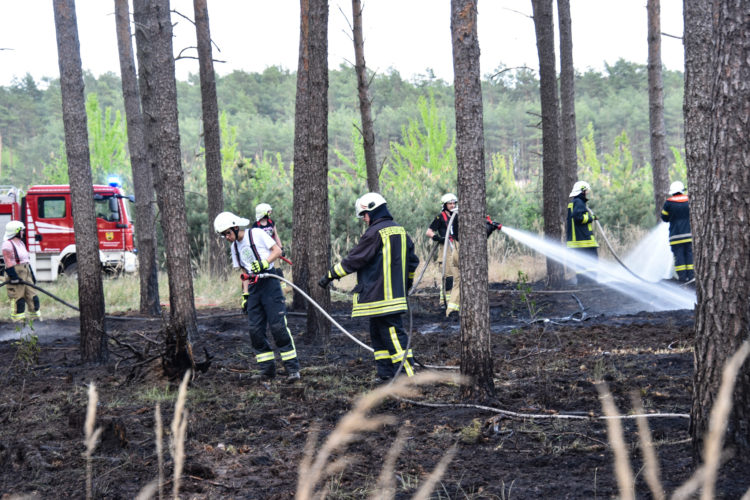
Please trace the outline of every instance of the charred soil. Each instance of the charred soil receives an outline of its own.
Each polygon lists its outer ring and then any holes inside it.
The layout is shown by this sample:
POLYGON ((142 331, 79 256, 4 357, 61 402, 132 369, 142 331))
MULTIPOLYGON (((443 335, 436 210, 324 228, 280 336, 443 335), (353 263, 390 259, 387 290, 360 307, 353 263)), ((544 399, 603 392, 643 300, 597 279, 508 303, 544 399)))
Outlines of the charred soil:
MULTIPOLYGON (((531 284, 524 289, 511 282, 491 286, 490 298, 496 398, 474 406, 458 399, 458 387, 450 384, 422 387, 417 404, 390 398, 375 411, 394 416, 397 423, 363 434, 336 458, 346 457, 346 465, 327 479, 331 498, 366 498, 375 490, 385 457, 399 430, 408 438, 395 466, 396 498, 409 498, 425 480, 448 448, 457 443, 457 452, 433 492, 434 498, 612 498, 618 495, 611 448, 594 380, 606 380, 621 414, 633 413, 631 398, 635 392, 648 413, 673 415, 648 418, 660 465, 661 480, 668 494, 688 479, 694 470, 688 431, 692 388, 692 311, 639 312, 644 306, 603 287, 550 294, 531 284)), ((95 382, 99 395, 96 424, 104 431, 92 458, 94 498, 132 498, 158 474, 154 432, 155 405, 159 401, 166 429, 172 420, 176 383, 164 378, 159 361, 161 321, 125 315, 109 322, 110 361, 101 367, 79 364, 77 319, 45 321, 35 325, 40 349, 36 363, 24 364, 10 323, 0 323, 0 363, 4 397, 0 405, 0 490, 6 494, 35 494, 43 498, 83 497, 86 493, 83 435, 88 383, 95 382)), ((307 438, 314 428, 324 440, 358 397, 374 387, 373 355, 333 328, 328 346, 306 344, 303 339, 306 321, 303 314, 290 314, 289 321, 302 367, 300 382, 285 384, 280 363, 278 379, 261 383, 250 380, 255 365, 244 316, 233 310, 199 310, 199 334, 193 345, 200 361, 205 350, 212 356, 210 368, 193 379, 186 399, 189 413, 182 498, 293 499, 307 438)), ((434 289, 411 298, 412 315, 404 315, 405 326, 413 325, 412 345, 418 362, 427 366, 456 367, 460 364, 459 323, 444 320, 434 289)), ((740 498, 748 487, 750 469, 731 458, 722 468, 716 494, 722 498, 740 498)), ((644 477, 635 419, 622 420, 638 498, 652 497, 644 477)), ((333 316, 347 330, 368 344, 368 321, 348 318, 349 303, 335 302, 333 316)), ((172 457, 165 453, 166 493, 171 490, 172 457)))

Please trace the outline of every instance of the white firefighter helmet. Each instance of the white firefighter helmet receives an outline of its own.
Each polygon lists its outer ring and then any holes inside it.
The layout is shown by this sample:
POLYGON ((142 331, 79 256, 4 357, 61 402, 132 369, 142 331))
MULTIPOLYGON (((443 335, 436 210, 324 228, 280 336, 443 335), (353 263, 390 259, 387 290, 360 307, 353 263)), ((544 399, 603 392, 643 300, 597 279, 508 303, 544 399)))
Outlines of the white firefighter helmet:
POLYGON ((11 221, 6 224, 5 229, 4 240, 9 240, 19 235, 23 231, 25 227, 23 223, 19 221, 11 221))
POLYGON ((678 193, 684 193, 685 189, 684 184, 680 181, 676 181, 672 182, 669 188, 669 196, 674 195, 678 193))
POLYGON ((591 190, 591 186, 587 182, 583 181, 577 181, 574 185, 568 197, 573 197, 577 196, 583 192, 591 190))
POLYGON ((368 212, 382 205, 386 204, 386 201, 384 197, 378 193, 373 192, 369 192, 356 200, 355 205, 355 210, 357 218, 362 218, 364 212, 368 212))
POLYGON ((222 233, 228 229, 236 226, 243 227, 247 226, 250 223, 249 219, 239 217, 230 212, 222 212, 215 217, 214 224, 215 233, 222 233))
POLYGON ((451 193, 446 193, 448 194, 444 194, 441 198, 441 204, 444 205, 447 203, 455 203, 459 202, 455 194, 451 193))
POLYGON ((265 203, 261 203, 256 206, 255 211, 255 220, 258 221, 267 216, 272 212, 272 208, 270 204, 265 203))

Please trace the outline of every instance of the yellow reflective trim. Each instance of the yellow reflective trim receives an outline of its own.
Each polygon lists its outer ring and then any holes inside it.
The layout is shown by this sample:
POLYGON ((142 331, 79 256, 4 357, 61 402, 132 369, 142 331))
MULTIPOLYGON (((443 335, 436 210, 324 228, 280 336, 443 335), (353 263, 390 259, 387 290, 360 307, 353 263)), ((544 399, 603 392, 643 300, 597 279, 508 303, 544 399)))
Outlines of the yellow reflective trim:
POLYGON ((296 349, 291 349, 293 350, 282 352, 280 352, 280 354, 282 361, 284 361, 296 358, 297 354, 296 353, 296 349))
POLYGON ((256 361, 260 363, 263 362, 272 361, 274 358, 274 354, 272 350, 271 352, 261 353, 256 355, 256 361))
POLYGON ((690 243, 692 242, 692 238, 688 238, 686 239, 672 241, 670 241, 670 245, 674 245, 686 243, 690 243))
POLYGON ((582 220, 582 224, 587 224, 589 221, 589 213, 587 212, 585 213, 584 214, 582 220))
POLYGON ((458 304, 448 302, 447 309, 450 310, 460 311, 460 305, 458 304))
POLYGON ((344 269, 340 262, 334 266, 334 271, 339 278, 346 276, 348 274, 344 269))
POLYGON ((664 215, 668 216, 669 214, 666 210, 662 210, 661 213, 664 215))
POLYGON ((567 241, 567 248, 582 248, 597 247, 599 246, 595 239, 593 238, 589 240, 573 241, 567 241))
POLYGON ((369 316, 385 314, 395 312, 407 311, 406 299, 405 297, 389 300, 391 301, 381 301, 363 304, 356 302, 357 294, 355 294, 355 299, 352 312, 352 317, 369 316))
POLYGON ((692 264, 688 264, 686 267, 687 270, 694 270, 694 265, 692 264))
POLYGON ((378 350, 380 351, 375 351, 374 354, 375 360, 379 360, 388 359, 390 356, 388 351, 386 350, 378 350))

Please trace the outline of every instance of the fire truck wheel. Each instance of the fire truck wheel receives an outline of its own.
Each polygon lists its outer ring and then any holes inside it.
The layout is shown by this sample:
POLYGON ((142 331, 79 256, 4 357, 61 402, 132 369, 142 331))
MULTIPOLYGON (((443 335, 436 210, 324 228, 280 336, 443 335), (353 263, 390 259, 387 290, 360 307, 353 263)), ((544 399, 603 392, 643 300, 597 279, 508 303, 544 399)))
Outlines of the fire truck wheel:
POLYGON ((77 279, 77 262, 73 262, 65 267, 63 270, 63 274, 67 277, 74 279, 77 279))

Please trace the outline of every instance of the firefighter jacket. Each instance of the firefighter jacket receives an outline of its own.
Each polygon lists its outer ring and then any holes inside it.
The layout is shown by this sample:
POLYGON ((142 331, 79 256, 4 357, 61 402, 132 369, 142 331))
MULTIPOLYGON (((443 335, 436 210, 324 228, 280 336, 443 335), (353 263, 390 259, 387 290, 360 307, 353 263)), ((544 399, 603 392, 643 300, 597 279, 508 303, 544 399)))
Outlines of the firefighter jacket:
MULTIPOLYGON (((429 227, 442 238, 445 239, 447 230, 448 223, 453 213, 443 209, 435 218, 432 222, 429 227)), ((458 241, 458 215, 455 216, 451 225, 451 234, 449 239, 452 241, 458 241)))
POLYGON ((366 317, 383 316, 407 311, 406 295, 419 263, 412 240, 406 233, 405 229, 394 222, 390 216, 383 216, 372 222, 357 244, 341 262, 333 266, 329 272, 329 278, 337 279, 354 272, 357 272, 357 284, 354 289, 352 317, 366 317))
POLYGON ((566 235, 568 248, 587 248, 599 246, 594 237, 592 225, 593 219, 592 214, 588 211, 583 193, 572 198, 568 205, 567 214, 566 235))
POLYGON ((665 222, 669 222, 669 237, 670 245, 675 245, 685 243, 692 242, 692 238, 689 213, 689 207, 688 196, 684 194, 679 194, 669 197, 665 202, 661 212, 661 219, 665 222))

